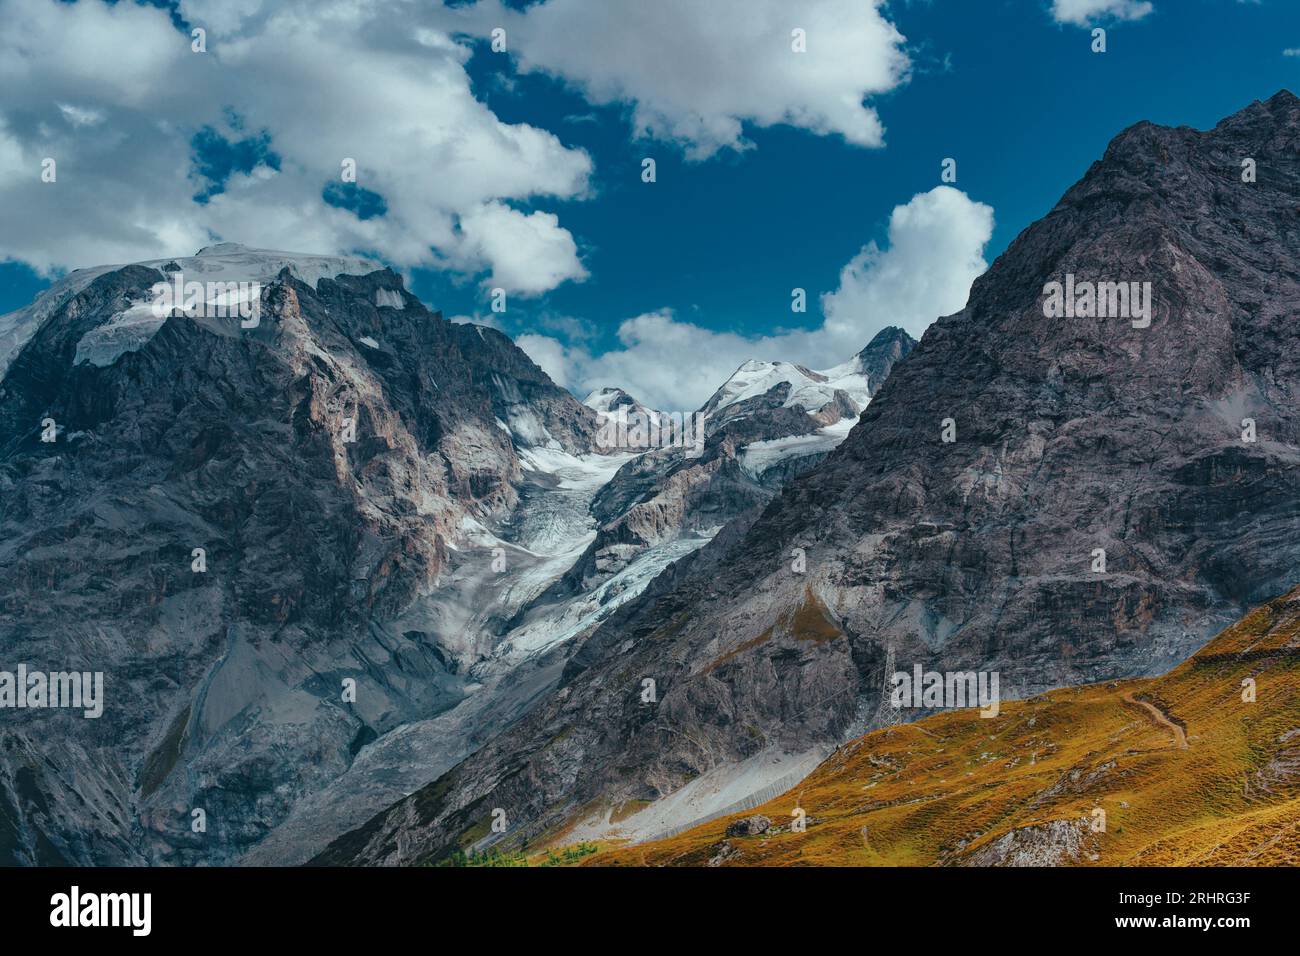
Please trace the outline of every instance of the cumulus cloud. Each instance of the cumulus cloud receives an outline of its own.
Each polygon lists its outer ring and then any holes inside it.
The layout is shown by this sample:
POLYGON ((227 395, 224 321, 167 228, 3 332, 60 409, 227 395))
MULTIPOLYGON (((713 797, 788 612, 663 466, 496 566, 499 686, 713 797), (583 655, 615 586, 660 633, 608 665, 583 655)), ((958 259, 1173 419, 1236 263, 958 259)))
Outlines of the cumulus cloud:
POLYGON ((555 287, 566 279, 586 279, 587 273, 579 260, 575 243, 571 235, 559 226, 557 215, 538 211, 525 215, 501 203, 486 203, 461 217, 460 224, 468 249, 494 265, 488 281, 493 285, 528 294, 540 293, 555 287))
POLYGON ((823 369, 848 360, 885 326, 899 325, 918 338, 935 319, 964 308, 972 281, 988 267, 982 255, 994 227, 992 208, 949 186, 939 186, 895 208, 890 218, 887 245, 868 244, 843 267, 838 288, 821 297, 825 320, 819 328, 756 337, 714 331, 679 319, 666 309, 625 320, 618 329, 618 347, 597 356, 579 345, 566 345, 553 337, 530 332, 515 340, 556 382, 580 394, 607 385, 623 387, 640 400, 665 410, 688 410, 700 406, 747 359, 783 360, 823 369))
POLYGON ((1053 0, 1051 12, 1057 22, 1087 27, 1101 20, 1139 20, 1153 12, 1153 4, 1147 0, 1053 0))
POLYGON ((582 360, 577 353, 572 355, 557 339, 537 334, 525 334, 515 338, 516 344, 561 388, 574 388, 577 384, 571 381, 571 374, 576 363, 582 360))
POLYGON ((523 294, 535 294, 586 275, 573 236, 548 211, 523 212, 513 204, 585 197, 593 167, 589 156, 541 128, 503 122, 475 97, 463 65, 471 53, 438 22, 450 12, 426 7, 416 16, 398 0, 361 4, 345 0, 289 0, 285 2, 181 0, 180 13, 207 31, 207 52, 191 52, 191 37, 175 28, 165 10, 128 3, 0 0, 0 208, 0 257, 21 260, 42 271, 192 252, 218 238, 259 246, 326 253, 375 251, 399 267, 450 267, 523 294), (206 203, 198 201, 191 141, 205 127, 233 140, 264 133, 278 161, 236 171, 206 203), (356 161, 358 186, 383 198, 387 213, 363 219, 324 200, 325 187, 339 183, 345 159, 356 161), (57 182, 41 182, 41 162, 46 157, 57 160, 57 182))
POLYGON ((709 329, 676 319, 667 309, 624 320, 618 328, 619 346, 596 356, 581 346, 565 346, 553 337, 530 333, 518 336, 515 341, 555 382, 582 396, 596 388, 608 385, 623 387, 641 401, 665 410, 687 410, 696 408, 747 359, 758 357, 798 358, 787 355, 772 354, 771 345, 780 349, 779 343, 709 329))
POLYGON ((548 0, 516 13, 495 0, 483 0, 464 15, 481 32, 499 24, 507 30, 508 46, 524 72, 543 72, 569 83, 595 104, 630 103, 636 134, 683 144, 689 157, 701 160, 724 148, 745 149, 744 125, 768 126, 786 124, 867 147, 882 145, 883 128, 876 111, 863 103, 867 97, 891 90, 906 80, 910 66, 899 31, 881 14, 882 0, 658 0, 652 3, 614 3, 585 0, 548 0), (803 30, 807 52, 794 53, 792 32, 803 30))
POLYGON ((821 298, 826 321, 824 332, 833 342, 845 343, 873 335, 887 325, 901 326, 917 339, 936 317, 960 310, 964 306, 973 280, 987 268, 982 252, 993 230, 993 208, 971 200, 965 193, 951 186, 939 186, 894 209, 890 217, 887 248, 869 243, 841 269, 839 288, 821 298))
POLYGON ((555 76, 598 104, 627 104, 638 134, 680 143, 694 159, 747 146, 744 127, 787 124, 864 146, 881 145, 883 125, 865 99, 905 82, 909 68, 903 38, 881 12, 882 0, 665 0, 652 4, 547 0, 517 11, 496 0, 451 6, 388 0, 178 0, 179 16, 206 31, 207 52, 191 52, 191 39, 157 6, 99 0, 0 0, 0 206, 0 259, 22 260, 42 272, 189 252, 217 240, 324 253, 371 252, 400 268, 450 268, 528 296, 587 276, 577 241, 544 202, 590 196, 592 159, 542 128, 503 121, 475 97, 465 67, 473 43, 503 25, 518 69, 555 76), (194 142, 198 134, 239 144, 265 141, 267 161, 233 170, 214 187, 195 171, 194 142), (338 203, 341 165, 347 158, 357 162, 357 194, 384 213, 362 217, 338 203), (41 183, 41 162, 56 160, 57 182, 41 183), (791 32, 805 34, 807 53, 793 53, 791 32))

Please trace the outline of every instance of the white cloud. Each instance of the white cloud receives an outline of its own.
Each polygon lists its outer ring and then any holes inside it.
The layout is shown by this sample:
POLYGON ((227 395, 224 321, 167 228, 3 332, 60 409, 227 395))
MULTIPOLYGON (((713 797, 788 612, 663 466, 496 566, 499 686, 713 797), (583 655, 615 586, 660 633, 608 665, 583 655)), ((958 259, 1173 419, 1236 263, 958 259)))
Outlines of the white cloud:
POLYGON ((188 22, 200 25, 212 35, 227 36, 237 33, 246 21, 252 19, 263 12, 264 5, 263 0, 180 0, 179 7, 182 14, 188 22))
POLYGON ((1052 14, 1056 21, 1086 27, 1104 19, 1125 20, 1139 20, 1153 12, 1153 4, 1147 0, 1053 0, 1052 14))
POLYGON ((559 383, 581 395, 597 387, 615 384, 650 405, 668 410, 688 410, 698 407, 744 362, 751 359, 792 361, 813 368, 827 368, 847 360, 884 327, 898 324, 918 338, 933 320, 964 308, 972 281, 988 267, 982 253, 993 232, 993 209, 950 186, 939 186, 895 208, 889 223, 887 247, 868 244, 842 269, 839 288, 821 297, 826 319, 821 327, 754 338, 709 329, 676 319, 669 311, 647 313, 623 322, 618 329, 619 347, 599 355, 534 332, 517 337, 516 342, 559 383))
POLYGON ((891 90, 907 80, 909 65, 898 30, 881 15, 882 0, 665 0, 629 3, 547 0, 519 13, 503 8, 498 0, 484 0, 463 14, 483 36, 494 26, 506 27, 509 48, 524 71, 543 72, 564 79, 596 104, 632 103, 636 134, 683 143, 690 158, 703 159, 724 148, 745 149, 744 126, 787 124, 825 135, 837 134, 858 146, 881 146, 884 131, 876 111, 863 103, 866 97, 891 90), (806 53, 792 52, 792 30, 806 31, 806 53))
POLYGON ((83 109, 72 104, 60 103, 56 104, 63 115, 72 126, 94 125, 103 121, 104 115, 101 111, 83 109))
POLYGON ((732 333, 718 332, 675 319, 670 311, 662 310, 623 321, 618 328, 619 347, 596 356, 581 347, 565 347, 554 338, 535 334, 518 335, 515 342, 558 383, 581 396, 598 387, 615 384, 628 390, 634 397, 665 410, 687 410, 697 408, 743 362, 754 357, 770 357, 770 340, 752 339, 732 333))
POLYGON ((499 203, 488 203, 461 217, 460 223, 468 249, 494 265, 489 284, 527 294, 537 294, 553 288, 566 279, 586 279, 587 273, 579 260, 575 243, 571 235, 558 226, 558 218, 553 214, 536 211, 528 215, 499 203))
POLYGON ((571 234, 545 210, 524 214, 507 203, 548 197, 579 198, 587 194, 593 164, 586 152, 565 147, 552 133, 524 124, 505 124, 474 96, 464 64, 470 53, 435 22, 451 15, 439 7, 413 12, 398 0, 361 4, 348 0, 220 3, 183 0, 181 12, 208 29, 207 53, 191 53, 191 38, 173 27, 165 10, 128 3, 0 0, 0 162, 19 173, 0 180, 0 258, 20 259, 43 271, 193 252, 216 237, 257 246, 326 253, 375 250, 400 268, 443 265, 531 295, 586 275, 571 234), (282 167, 235 175, 205 207, 190 198, 203 186, 192 170, 190 139, 206 125, 234 139, 267 130, 282 167), (322 201, 325 185, 339 182, 342 160, 356 159, 359 186, 383 195, 389 212, 363 221, 322 201), (40 182, 40 160, 48 156, 58 160, 57 183, 40 182), (243 131, 228 126, 228 109, 242 118, 243 131))
POLYGON ((936 317, 958 311, 964 306, 972 281, 988 267, 981 254, 993 230, 993 208, 973 201, 963 192, 950 186, 939 186, 892 210, 888 232, 889 246, 882 250, 874 242, 864 247, 841 271, 839 288, 822 299, 827 334, 839 342, 871 335, 888 325, 899 325, 917 338, 936 317))
POLYGON ((563 388, 574 387, 570 380, 570 375, 574 360, 562 344, 553 338, 534 334, 524 334, 515 339, 517 345, 558 385, 563 388))
POLYGON ((471 50, 457 35, 481 37, 503 24, 521 70, 553 73, 599 104, 628 103, 638 132, 680 143, 697 160, 724 148, 745 149, 744 126, 788 124, 864 146, 880 146, 883 127, 864 99, 905 82, 909 66, 898 31, 881 15, 882 0, 663 0, 652 5, 548 0, 517 12, 494 0, 453 7, 391 0, 179 0, 180 15, 207 30, 207 53, 196 53, 162 8, 100 0, 0 0, 0 164, 13 173, 0 181, 0 259, 23 260, 42 272, 195 251, 216 239, 320 253, 375 251, 403 271, 421 265, 454 269, 532 296, 587 275, 575 239, 544 201, 589 196, 592 159, 542 128, 502 121, 475 97, 464 67, 471 50), (191 198, 206 187, 191 163, 191 138, 208 125, 233 140, 266 132, 281 164, 231 176, 224 190, 202 205, 191 198), (363 220, 321 198, 346 157, 357 161, 359 186, 383 196, 388 213, 363 220), (58 161, 57 183, 40 182, 41 159, 58 161), (791 30, 806 30, 807 53, 791 52, 791 30))

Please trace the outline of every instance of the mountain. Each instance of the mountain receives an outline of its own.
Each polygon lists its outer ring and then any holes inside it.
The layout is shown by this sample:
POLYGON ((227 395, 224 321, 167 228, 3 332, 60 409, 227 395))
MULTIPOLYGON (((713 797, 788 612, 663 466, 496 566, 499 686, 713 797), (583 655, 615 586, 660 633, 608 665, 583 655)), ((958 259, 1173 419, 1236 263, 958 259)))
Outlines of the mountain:
MULTIPOLYGON (((4 370, 0 383, 0 656, 40 672, 101 672, 107 696, 101 718, 30 709, 8 727, 0 776, 0 862, 99 864, 296 863, 460 761, 555 690, 569 650, 673 563, 705 544, 730 513, 677 522, 576 587, 564 583, 601 532, 653 498, 671 496, 676 467, 661 467, 626 500, 602 492, 653 451, 601 446, 603 416, 620 408, 649 411, 616 389, 595 394, 586 406, 557 386, 507 338, 486 327, 448 323, 405 290, 399 276, 364 259, 301 255, 221 243, 190 256, 75 271, 0 323, 4 370), (201 282, 191 302, 161 296, 201 282)), ((745 425, 758 438, 821 427, 799 407, 745 425)), ((775 487, 764 485, 747 507, 769 500, 775 487)))
MULTIPOLYGON (((506 557, 520 574, 493 586, 474 573, 493 561, 492 526, 526 519, 529 499, 543 498, 553 532, 572 506, 569 549, 586 543, 586 490, 553 489, 565 462, 613 472, 593 447, 598 417, 553 383, 505 336, 479 326, 449 324, 404 290, 400 276, 362 261, 299 256, 222 244, 185 258, 74 273, 4 324, 18 345, 0 384, 0 657, 33 670, 103 672, 106 701, 98 720, 61 710, 8 712, 0 777, 0 863, 204 863, 229 861, 264 838, 306 795, 344 776, 364 747, 393 728, 449 711, 481 689, 500 634, 467 624, 475 614, 510 616, 528 598, 528 571, 543 568, 536 591, 561 571, 547 555, 515 547, 506 557), (155 285, 174 275, 198 282, 245 283, 261 305, 257 323, 210 316, 217 298, 196 315, 154 313, 155 285), (190 828, 195 808, 206 814, 206 833, 190 828)), ((360 819, 405 790, 384 790, 360 819)), ((446 766, 466 755, 457 745, 446 766)))
MULTIPOLYGON (((889 328, 879 332, 858 356, 833 369, 819 373, 790 363, 750 361, 743 364, 696 413, 704 431, 700 448, 653 448, 624 465, 593 499, 592 512, 600 525, 595 539, 549 595, 559 601, 595 586, 622 570, 650 547, 688 535, 710 538, 724 525, 768 503, 790 479, 815 465, 843 440, 892 368, 916 343, 901 329, 889 328)), ((594 391, 585 401, 605 419, 621 414, 626 422, 642 415, 660 421, 667 413, 647 408, 619 388, 594 391)))
POLYGON ((586 858, 589 864, 771 866, 965 865, 1238 866, 1295 865, 1300 847, 1300 588, 1255 610, 1163 677, 1072 687, 1006 705, 995 719, 982 718, 974 709, 954 711, 876 731, 842 746, 798 787, 752 810, 711 822, 670 839, 586 858), (793 830, 795 807, 804 810, 804 833, 793 830))
POLYGON ((897 719, 883 693, 893 669, 999 671, 1004 697, 1031 697, 1049 688, 1162 673, 1245 611, 1300 582, 1300 331, 1295 322, 1300 260, 1293 210, 1300 204, 1300 100, 1284 91, 1203 131, 1140 123, 1124 131, 1047 215, 1024 231, 973 286, 966 308, 931 325, 914 351, 894 369, 845 440, 816 467, 795 479, 756 517, 736 520, 571 649, 560 689, 454 769, 339 840, 317 859, 325 863, 408 863, 440 859, 469 848, 617 835, 639 839, 680 828, 743 800, 788 789, 838 744, 897 719), (510 821, 503 835, 485 825, 496 808, 510 821), (1099 316, 1096 283, 1126 283, 1109 287, 1099 316), (1254 159, 1259 176, 1242 178, 1244 158, 1254 159))
MULTIPOLYGON (((708 543, 725 524, 758 510, 794 475, 816 463, 846 435, 859 409, 914 343, 901 329, 886 329, 841 370, 860 384, 853 402, 832 393, 829 406, 811 411, 778 398, 788 388, 780 380, 743 403, 746 413, 719 426, 704 415, 705 443, 699 458, 680 448, 602 447, 602 430, 598 427, 594 446, 607 454, 577 457, 537 447, 520 451, 526 475, 518 507, 478 543, 480 547, 504 547, 511 556, 504 573, 486 575, 483 562, 471 563, 442 583, 447 593, 435 600, 454 609, 458 623, 443 630, 486 635, 487 656, 469 668, 474 693, 444 712, 394 728, 363 749, 344 775, 299 800, 291 816, 242 858, 249 863, 301 862, 376 811, 437 776, 558 689, 571 648, 643 592, 666 568, 708 543), (750 472, 747 460, 762 448, 769 465, 757 475, 750 472)), ((594 390, 584 401, 605 425, 611 415, 667 417, 616 387, 594 390)))
POLYGON ((591 391, 582 403, 602 416, 617 412, 621 409, 626 409, 628 413, 648 414, 654 411, 636 400, 621 388, 615 387, 605 387, 591 391))
POLYGON ((854 359, 858 373, 866 377, 870 384, 870 394, 874 394, 892 372, 893 367, 913 350, 917 343, 904 329, 890 326, 878 332, 854 359))
POLYGON ((906 356, 917 343, 903 329, 888 327, 879 332, 863 350, 846 363, 824 371, 816 371, 788 362, 750 361, 743 364, 710 398, 700 410, 709 417, 715 430, 728 421, 749 416, 762 409, 800 407, 821 424, 828 426, 848 418, 856 419, 897 362, 906 356))
MULTIPOLYGON (((344 273, 363 275, 380 269, 378 265, 362 258, 313 256, 247 248, 235 243, 221 243, 201 249, 194 257, 146 261, 136 265, 157 270, 166 278, 183 266, 187 278, 220 281, 255 281, 272 279, 284 268, 301 280, 313 284, 320 278, 344 273)), ((29 306, 0 317, 0 376, 9 363, 45 319, 98 278, 121 269, 121 264, 75 270, 51 285, 29 306)))
POLYGON ((750 361, 743 364, 711 397, 701 410, 719 423, 744 415, 756 407, 799 407, 811 415, 826 413, 832 423, 842 417, 841 409, 851 406, 853 416, 866 405, 870 395, 870 383, 867 376, 861 372, 856 359, 823 373, 785 362, 750 361))

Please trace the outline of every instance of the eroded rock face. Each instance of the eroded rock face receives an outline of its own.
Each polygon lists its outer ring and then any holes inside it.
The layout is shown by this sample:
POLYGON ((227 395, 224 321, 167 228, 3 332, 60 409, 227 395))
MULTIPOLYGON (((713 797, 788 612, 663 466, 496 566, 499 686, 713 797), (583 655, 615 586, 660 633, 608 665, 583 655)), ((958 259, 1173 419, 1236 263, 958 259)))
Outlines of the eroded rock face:
POLYGON ((434 616, 417 629, 403 618, 455 568, 454 549, 467 521, 489 523, 515 509, 521 485, 520 448, 554 442, 576 456, 591 450, 597 417, 551 381, 504 336, 486 328, 450 324, 421 306, 392 271, 301 280, 287 266, 262 289, 260 324, 242 329, 237 319, 171 317, 106 364, 75 360, 80 342, 118 315, 147 303, 158 269, 132 266, 102 273, 38 317, 0 385, 0 669, 104 672, 104 713, 95 720, 64 710, 6 710, 0 734, 0 863, 218 863, 233 859, 263 838, 302 796, 339 777, 362 747, 395 726, 447 711, 467 695, 465 670, 485 652, 434 616), (48 421, 56 440, 40 441, 48 421))
POLYGON ((1055 820, 1010 831, 989 845, 970 855, 963 861, 963 865, 974 866, 1031 867, 1060 866, 1080 863, 1087 859, 1096 860, 1096 839, 1091 832, 1089 819, 1085 817, 1077 820, 1055 820))
POLYGON ((1023 696, 1054 686, 1164 671, 1253 604, 1300 581, 1300 329, 1294 317, 1300 298, 1300 102, 1287 92, 1247 108, 1206 132, 1141 123, 1123 132, 1051 212, 1024 232, 974 286, 966 309, 938 321, 875 396, 849 437, 814 470, 797 478, 755 519, 738 522, 668 573, 576 649, 561 692, 437 782, 335 843, 322 862, 399 863, 438 858, 482 822, 489 807, 508 808, 514 840, 575 818, 605 800, 655 799, 707 770, 769 748, 831 743, 880 723, 888 671, 911 668, 998 671, 1003 696, 1023 696), (1044 285, 1075 280, 1151 283, 1154 315, 1146 328, 1124 316, 1044 317, 1044 285), (638 694, 645 676, 656 681, 657 701, 648 706, 638 694), (1243 157, 1257 160, 1258 182, 1241 182, 1243 157), (1244 418, 1255 421, 1256 440, 1243 440, 1244 418))

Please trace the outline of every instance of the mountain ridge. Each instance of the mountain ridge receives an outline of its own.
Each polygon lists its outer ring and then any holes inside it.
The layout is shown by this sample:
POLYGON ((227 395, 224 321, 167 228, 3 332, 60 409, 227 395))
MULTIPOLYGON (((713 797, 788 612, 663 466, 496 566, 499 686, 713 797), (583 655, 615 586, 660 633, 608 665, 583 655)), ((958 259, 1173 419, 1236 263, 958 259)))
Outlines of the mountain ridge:
MULTIPOLYGON (((222 242, 189 256, 78 270, 2 321, 16 349, 0 381, 0 654, 58 670, 70 665, 104 673, 108 696, 103 718, 90 721, 31 711, 0 743, 12 757, 0 771, 0 861, 15 863, 295 863, 456 763, 555 689, 568 659, 567 648, 641 591, 665 566, 703 545, 732 512, 771 497, 783 474, 760 486, 739 473, 734 440, 719 459, 757 498, 716 496, 713 517, 692 517, 708 500, 681 500, 677 519, 554 601, 546 593, 581 557, 602 522, 616 522, 637 502, 600 494, 620 470, 648 450, 601 447, 601 415, 561 389, 503 333, 485 326, 447 322, 406 290, 400 275, 365 260, 276 252, 222 242), (198 281, 193 301, 171 302, 156 286, 198 281), (197 807, 212 824, 206 837, 191 833, 187 813, 197 807)), ((821 427, 795 407, 731 427, 747 442, 821 427)))
POLYGON ((587 823, 596 834, 619 805, 660 801, 697 779, 760 755, 815 751, 892 720, 881 694, 891 662, 1002 671, 1005 692, 1018 698, 1063 685, 1157 673, 1175 664, 1250 605, 1296 584, 1300 427, 1290 305, 1300 299, 1300 233, 1288 212, 1300 199, 1300 104, 1288 93, 1249 107, 1206 132, 1141 124, 1125 130, 1044 218, 1027 228, 974 284, 965 310, 937 321, 883 385, 845 441, 817 467, 787 484, 767 507, 679 564, 574 649, 559 695, 439 780, 333 845, 319 863, 412 863, 498 842, 512 846, 587 823), (1043 289, 1069 272, 1097 280, 1150 281, 1157 292, 1153 321, 1145 330, 1122 318, 1085 316, 1066 323, 1043 316, 1043 289), (513 822, 507 834, 470 838, 483 811, 503 807, 513 822), (658 700, 643 706, 637 681, 654 678, 658 700), (1242 441, 1246 418, 1259 419, 1259 441, 1242 441), (1258 181, 1242 180, 1245 157, 1258 161, 1258 181))

